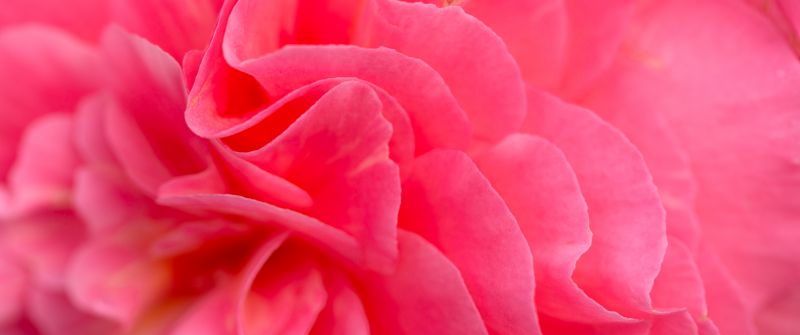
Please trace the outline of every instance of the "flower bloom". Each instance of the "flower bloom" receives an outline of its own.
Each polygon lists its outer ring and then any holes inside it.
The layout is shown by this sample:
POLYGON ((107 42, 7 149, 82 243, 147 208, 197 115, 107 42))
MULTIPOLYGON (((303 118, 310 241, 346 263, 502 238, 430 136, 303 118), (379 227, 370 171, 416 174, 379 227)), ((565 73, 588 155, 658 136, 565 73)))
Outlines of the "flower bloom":
POLYGON ((792 334, 800 328, 800 10, 796 1, 471 0, 406 2, 395 0, 74 0, 5 0, 0 7, 0 333, 6 334, 369 334, 768 334, 792 334))

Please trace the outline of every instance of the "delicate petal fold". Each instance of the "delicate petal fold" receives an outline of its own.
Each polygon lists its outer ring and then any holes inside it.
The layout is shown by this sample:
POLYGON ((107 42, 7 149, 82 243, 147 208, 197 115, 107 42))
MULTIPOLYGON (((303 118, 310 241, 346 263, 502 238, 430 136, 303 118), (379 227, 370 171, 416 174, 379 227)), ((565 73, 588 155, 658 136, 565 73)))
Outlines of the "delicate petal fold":
POLYGON ((282 248, 275 253, 260 270, 258 274, 253 281, 245 301, 242 326, 245 334, 282 335, 307 335, 315 323, 318 315, 325 306, 328 298, 328 294, 324 286, 322 275, 316 263, 303 258, 303 249, 282 248))
POLYGON ((544 137, 560 148, 572 167, 578 180, 589 210, 590 226, 593 233, 592 247, 580 258, 574 277, 576 281, 590 296, 607 307, 628 316, 642 316, 650 313, 651 305, 649 294, 660 267, 667 246, 664 211, 655 186, 640 154, 622 134, 598 118, 589 111, 563 102, 547 94, 530 89, 528 94, 530 111, 525 126, 526 130, 544 137))
POLYGON ((392 130, 391 126, 382 114, 382 104, 376 93, 369 85, 359 82, 345 82, 336 86, 322 96, 318 101, 272 141, 259 150, 238 154, 265 170, 287 179, 309 193, 313 201, 312 206, 304 212, 355 237, 363 244, 367 263, 391 267, 391 261, 396 255, 396 236, 397 214, 400 204, 400 180, 397 165, 389 158, 388 145, 392 130))
POLYGON ((661 271, 655 281, 651 295, 654 307, 665 310, 684 309, 688 311, 690 316, 699 322, 708 319, 708 309, 706 303, 706 294, 703 281, 692 254, 686 245, 674 238, 670 238, 661 271))
POLYGON ((429 65, 441 75, 470 119, 475 136, 488 140, 498 140, 519 128, 526 114, 525 89, 518 66, 499 37, 481 22, 465 13, 460 7, 454 6, 439 8, 430 5, 389 0, 376 0, 367 2, 362 25, 354 44, 374 47, 381 46, 392 48, 405 55, 420 59, 429 65))
POLYGON ((397 334, 452 335, 488 334, 481 318, 457 268, 432 245, 417 235, 401 230, 398 235, 399 245, 399 255, 396 271, 390 274, 382 274, 376 273, 364 276, 361 284, 364 290, 365 307, 369 315, 372 333, 391 335, 397 334))
POLYGON ((176 335, 236 335, 244 333, 246 300, 254 281, 265 264, 276 250, 281 247, 288 235, 283 232, 274 236, 266 238, 254 252, 235 278, 200 299, 177 323, 171 334, 176 335))
POLYGON ((455 151, 436 150, 417 158, 411 176, 403 183, 403 199, 400 214, 400 225, 405 229, 415 232, 437 246, 459 269, 490 332, 501 334, 510 333, 539 334, 534 303, 534 285, 533 262, 529 248, 513 216, 500 197, 466 154, 455 151))
POLYGON ((519 224, 529 244, 534 257, 537 288, 536 293, 536 306, 539 312, 562 320, 587 323, 622 322, 630 321, 616 313, 607 310, 584 293, 575 283, 572 278, 577 260, 590 247, 592 234, 589 228, 588 210, 575 175, 563 153, 558 148, 541 138, 530 135, 517 134, 510 136, 477 157, 476 163, 495 189, 503 198, 519 224))

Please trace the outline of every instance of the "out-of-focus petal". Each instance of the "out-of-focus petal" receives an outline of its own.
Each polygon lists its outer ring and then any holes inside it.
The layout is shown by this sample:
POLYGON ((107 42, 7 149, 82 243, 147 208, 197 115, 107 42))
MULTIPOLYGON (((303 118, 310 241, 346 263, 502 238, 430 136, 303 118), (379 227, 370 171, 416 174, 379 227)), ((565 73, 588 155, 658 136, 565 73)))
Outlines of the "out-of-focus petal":
POLYGON ((9 190, 14 211, 21 212, 43 208, 64 208, 69 206, 70 198, 70 192, 73 182, 73 172, 79 163, 79 159, 75 148, 71 143, 73 135, 73 120, 69 114, 56 113, 44 116, 34 121, 27 129, 22 139, 16 161, 9 172, 8 176, 9 190))
POLYGON ((519 65, 524 78, 527 82, 542 88, 551 89, 556 88, 561 82, 563 76, 569 42, 569 28, 571 23, 565 0, 469 0, 460 3, 467 12, 479 19, 501 37, 519 65))
POLYGON ((0 13, 0 28, 5 28, 9 26, 29 24, 40 24, 51 25, 87 40, 96 40, 109 20, 108 10, 110 1, 104 0, 69 0, 65 1, 53 0, 8 0, 3 2, 3 9, 0 13))
POLYGON ((148 254, 141 252, 143 241, 136 241, 143 238, 138 231, 143 227, 130 226, 108 234, 103 238, 94 240, 82 246, 71 262, 65 281, 67 294, 76 305, 85 310, 118 322, 125 327, 132 326, 136 320, 171 284, 169 270, 163 263, 150 259, 148 254))
POLYGON ((27 126, 35 119, 47 113, 60 112, 71 112, 80 99, 96 87, 102 73, 96 53, 87 46, 62 32, 51 28, 36 26, 24 26, 5 29, 0 34, 0 79, 0 114, 3 120, 0 124, 0 176, 5 176, 15 157, 21 137, 27 126))
MULTIPOLYGON (((96 2, 101 3, 107 2, 110 20, 114 23, 123 26, 126 30, 143 37, 162 48, 177 60, 181 60, 186 52, 193 49, 202 49, 207 45, 217 20, 217 4, 210 0, 105 0, 96 2)), ((97 16, 93 12, 91 16, 97 16)))
POLYGON ((747 303, 757 311, 763 303, 773 299, 797 299, 784 292, 798 286, 800 270, 797 217, 800 213, 800 203, 796 190, 800 188, 800 169, 798 163, 800 147, 800 63, 791 47, 769 19, 743 2, 691 1, 654 1, 636 14, 635 26, 613 68, 586 100, 589 105, 603 105, 632 113, 657 113, 662 115, 687 153, 697 184, 696 208, 704 236, 743 287, 747 303))
POLYGON ((37 334, 46 335, 61 335, 66 330, 79 334, 92 335, 103 335, 116 334, 120 332, 120 328, 114 321, 99 317, 76 307, 64 293, 58 290, 36 289, 30 291, 28 296, 27 315, 38 330, 37 334))
POLYGON ((268 238, 262 242, 239 272, 238 276, 201 299, 178 321, 175 328, 170 334, 175 335, 235 335, 244 333, 243 323, 245 322, 244 312, 247 295, 260 270, 273 254, 286 240, 287 234, 282 233, 268 238))
POLYGON ((0 255, 0 283, 3 283, 0 287, 0 330, 4 326, 14 322, 19 318, 24 310, 24 302, 28 279, 24 268, 18 262, 13 255, 3 251, 0 255))
POLYGON ((85 229, 81 221, 69 213, 59 212, 44 212, 3 222, 1 243, 25 266, 30 275, 31 281, 36 286, 58 289, 63 288, 63 279, 68 269, 69 262, 75 251, 85 240, 85 229))
POLYGON ((178 63, 161 50, 144 40, 127 34, 118 29, 110 29, 104 34, 102 42, 104 56, 113 74, 108 83, 118 104, 108 107, 106 117, 106 136, 117 159, 134 182, 148 194, 154 195, 158 186, 172 176, 200 171, 205 164, 198 153, 204 149, 186 125, 182 113, 185 109, 185 87, 178 63))

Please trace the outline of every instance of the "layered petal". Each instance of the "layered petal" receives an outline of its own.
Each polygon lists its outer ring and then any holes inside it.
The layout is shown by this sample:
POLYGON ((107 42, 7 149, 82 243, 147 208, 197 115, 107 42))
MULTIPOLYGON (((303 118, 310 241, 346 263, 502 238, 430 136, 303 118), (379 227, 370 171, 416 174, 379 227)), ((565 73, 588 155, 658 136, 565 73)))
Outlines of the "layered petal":
POLYGON ((696 209, 704 233, 733 275, 744 284, 747 301, 756 307, 766 299, 796 299, 782 292, 797 286, 798 260, 796 220, 800 207, 794 194, 800 179, 800 171, 796 162, 800 134, 797 122, 800 103, 800 65, 793 50, 768 19, 742 2, 712 2, 669 1, 651 4, 642 9, 635 21, 637 29, 628 36, 625 49, 609 74, 586 100, 590 106, 604 105, 603 110, 647 111, 661 115, 672 129, 679 144, 686 150, 697 185, 696 209))
POLYGON ((64 208, 69 206, 73 172, 79 163, 79 159, 75 148, 69 144, 73 135, 73 121, 70 115, 54 113, 42 117, 34 121, 26 130, 21 142, 17 158, 8 175, 9 190, 13 207, 12 211, 18 213, 44 208, 64 208))
POLYGON ((405 55, 417 58, 428 64, 442 76, 469 117, 475 136, 488 140, 498 140, 519 128, 526 114, 526 107, 524 87, 519 68, 500 38, 485 25, 467 14, 459 7, 452 6, 443 8, 417 3, 407 3, 398 1, 376 0, 367 2, 362 25, 354 44, 369 46, 385 46, 396 50, 405 55))
POLYGON ((526 121, 526 130, 546 138, 561 149, 575 172, 588 207, 591 229, 593 233, 592 246, 580 259, 574 276, 579 285, 592 297, 605 306, 628 316, 639 316, 650 313, 651 305, 649 293, 660 267, 666 248, 666 242, 664 210, 657 192, 641 155, 622 134, 599 119, 589 111, 563 102, 549 95, 531 89, 528 96, 531 110, 526 121))
POLYGON ((552 144, 541 138, 530 135, 517 134, 509 137, 479 155, 475 161, 494 188, 503 198, 516 219, 527 240, 533 254, 536 273, 536 306, 539 312, 561 320, 586 323, 633 322, 618 314, 607 310, 584 293, 572 279, 578 258, 590 247, 592 235, 589 225, 589 216, 587 206, 574 173, 563 153, 552 144))
POLYGON ((118 322, 124 327, 131 327, 134 323, 146 310, 170 285, 169 269, 163 263, 149 258, 147 254, 139 252, 147 240, 142 236, 141 227, 133 227, 126 230, 119 230, 110 234, 110 238, 97 239, 82 246, 70 264, 66 279, 66 291, 72 301, 82 309, 118 322))
POLYGON ((370 321, 372 333, 389 335, 394 334, 489 334, 457 268, 432 245, 417 235, 401 230, 398 236, 399 252, 397 268, 390 274, 375 274, 363 276, 364 298, 370 321))
POLYGON ((436 150, 422 156, 416 161, 411 176, 403 185, 403 200, 399 218, 401 227, 417 233, 438 247, 459 269, 490 332, 497 334, 518 333, 539 334, 533 297, 534 289, 533 261, 527 244, 513 216, 500 197, 466 154, 455 151, 436 150))
POLYGON ((88 46, 55 29, 39 26, 24 26, 5 29, 0 34, 0 78, 15 78, 15 80, 0 80, 0 110, 4 119, 0 126, 0 175, 5 176, 14 160, 21 137, 27 126, 34 120, 47 113, 60 112, 71 112, 82 96, 96 87, 102 74, 96 53, 88 46))
POLYGON ((373 264, 384 263, 394 258, 396 254, 396 217, 400 204, 400 189, 399 170, 389 157, 388 144, 391 134, 391 126, 381 114, 382 103, 370 86, 357 82, 346 82, 332 88, 283 132, 261 149, 239 155, 260 167, 295 183, 310 194, 313 200, 313 206, 304 212, 354 236, 364 245, 366 261, 373 264))
POLYGON ((205 164, 200 154, 204 148, 197 138, 190 132, 183 119, 182 113, 185 109, 185 90, 179 65, 165 53, 148 42, 117 29, 110 29, 103 36, 103 53, 108 65, 115 75, 108 83, 117 104, 108 106, 105 117, 105 135, 116 158, 133 181, 148 194, 153 195, 159 185, 172 176, 193 173, 201 170, 205 164))

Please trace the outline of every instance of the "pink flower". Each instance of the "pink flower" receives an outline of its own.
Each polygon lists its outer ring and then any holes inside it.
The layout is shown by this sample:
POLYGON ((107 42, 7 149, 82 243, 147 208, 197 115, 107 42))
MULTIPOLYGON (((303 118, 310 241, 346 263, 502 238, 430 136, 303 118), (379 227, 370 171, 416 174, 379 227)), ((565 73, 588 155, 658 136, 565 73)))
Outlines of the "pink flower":
POLYGON ((589 334, 791 334, 800 328, 800 193, 800 61, 798 7, 791 1, 688 1, 481 0, 408 2, 392 0, 74 0, 67 6, 47 0, 6 0, 0 7, 0 333, 7 334, 589 334))

